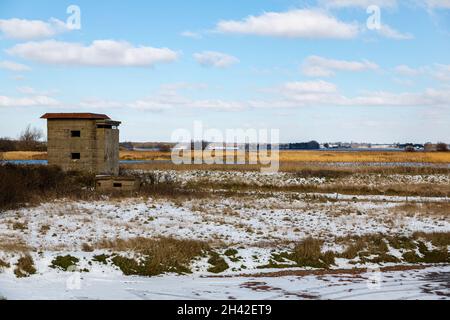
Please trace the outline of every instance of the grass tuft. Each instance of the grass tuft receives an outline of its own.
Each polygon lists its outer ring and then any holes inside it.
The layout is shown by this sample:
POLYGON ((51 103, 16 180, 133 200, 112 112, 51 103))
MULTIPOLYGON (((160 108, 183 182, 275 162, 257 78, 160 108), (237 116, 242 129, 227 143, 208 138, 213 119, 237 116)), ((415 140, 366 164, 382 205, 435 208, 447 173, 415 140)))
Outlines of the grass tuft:
MULTIPOLYGON (((96 246, 101 249, 108 249, 114 252, 122 252, 133 253, 139 258, 130 258, 115 254, 111 261, 116 266, 120 268, 124 274, 130 275, 153 276, 169 272, 173 272, 182 274, 191 272, 189 266, 192 260, 197 257, 202 255, 205 251, 209 250, 209 245, 204 242, 192 240, 180 240, 172 238, 146 239, 148 238, 136 238, 125 240, 120 239, 113 241, 103 241, 96 246)), ((103 257, 97 256, 97 258, 106 261, 103 257)))
POLYGON ((53 268, 58 268, 64 271, 69 271, 68 269, 71 267, 76 266, 79 261, 79 259, 75 257, 68 255, 64 256, 58 256, 53 260, 52 261, 50 267, 53 268))
POLYGON ((215 252, 211 252, 211 256, 208 261, 208 263, 212 265, 209 269, 208 267, 208 272, 215 273, 220 273, 228 269, 230 267, 229 266, 226 262, 219 254, 215 252))
POLYGON ((36 273, 36 268, 35 270, 34 262, 31 256, 27 254, 27 255, 21 257, 16 264, 16 269, 15 267, 14 274, 15 274, 17 278, 21 278, 28 277, 36 273))

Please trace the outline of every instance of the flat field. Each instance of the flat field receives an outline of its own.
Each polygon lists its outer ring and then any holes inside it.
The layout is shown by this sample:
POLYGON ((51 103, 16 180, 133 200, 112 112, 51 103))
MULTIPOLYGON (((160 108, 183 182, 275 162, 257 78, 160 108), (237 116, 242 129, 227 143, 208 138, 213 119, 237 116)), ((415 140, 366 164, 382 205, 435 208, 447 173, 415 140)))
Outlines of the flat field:
MULTIPOLYGON (((280 162, 285 164, 301 162, 306 162, 313 163, 317 162, 324 163, 432 163, 436 164, 443 163, 450 163, 450 152, 391 152, 369 151, 280 151, 280 162)), ((163 161, 171 161, 171 156, 170 152, 149 151, 120 151, 120 160, 140 160, 163 161)), ((0 159, 9 160, 46 160, 46 152, 30 152, 18 151, 16 152, 8 152, 0 153, 0 159)), ((250 157, 247 153, 246 158, 250 157)))
POLYGON ((208 298, 231 299, 450 299, 448 280, 450 272, 450 169, 430 167, 405 168, 401 167, 318 167, 303 165, 300 170, 265 174, 255 170, 214 169, 184 170, 137 168, 122 168, 123 174, 138 176, 143 184, 141 192, 131 195, 98 195, 94 191, 84 190, 83 198, 70 197, 50 199, 44 194, 17 208, 0 212, 0 295, 8 299, 26 298, 75 299, 189 299, 208 298))

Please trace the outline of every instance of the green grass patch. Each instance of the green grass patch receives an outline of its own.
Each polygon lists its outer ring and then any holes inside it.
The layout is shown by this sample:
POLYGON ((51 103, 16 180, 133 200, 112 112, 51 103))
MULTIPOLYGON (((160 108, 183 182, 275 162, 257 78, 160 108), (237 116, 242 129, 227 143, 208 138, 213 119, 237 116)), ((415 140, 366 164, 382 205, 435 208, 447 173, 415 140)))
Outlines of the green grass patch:
POLYGON ((97 262, 107 265, 108 263, 107 259, 111 257, 108 255, 102 254, 100 255, 95 255, 92 260, 96 262, 97 262))
POLYGON ((224 259, 219 254, 215 252, 211 252, 210 257, 208 261, 208 263, 212 265, 209 269, 208 267, 208 272, 215 273, 220 273, 228 269, 230 267, 229 266, 224 259))
POLYGON ((50 267, 53 268, 58 268, 64 271, 68 271, 69 267, 73 267, 76 266, 79 261, 79 259, 75 257, 68 255, 64 256, 58 256, 53 260, 52 261, 50 267))

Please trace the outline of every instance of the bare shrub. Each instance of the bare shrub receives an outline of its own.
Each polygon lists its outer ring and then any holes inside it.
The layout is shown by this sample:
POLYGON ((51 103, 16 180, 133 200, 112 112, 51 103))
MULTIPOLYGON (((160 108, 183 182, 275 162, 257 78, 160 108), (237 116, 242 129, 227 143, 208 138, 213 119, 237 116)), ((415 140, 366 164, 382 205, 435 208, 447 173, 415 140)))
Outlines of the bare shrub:
POLYGON ((16 277, 20 278, 27 277, 36 273, 36 271, 32 257, 28 254, 26 255, 21 257, 18 261, 15 268, 14 273, 16 277))
POLYGON ((21 240, 18 239, 14 241, 9 240, 1 238, 0 239, 0 251, 7 252, 28 252, 31 248, 27 245, 21 240))
POLYGON ((0 202, 0 209, 9 209, 16 208, 26 203, 32 202, 35 200, 47 199, 64 196, 80 198, 86 196, 87 188, 94 185, 94 176, 90 174, 78 172, 63 172, 60 168, 52 166, 25 166, 6 164, 0 166, 0 202))
POLYGON ((40 141, 44 136, 42 130, 31 127, 29 124, 24 131, 23 130, 20 136, 16 148, 17 150, 26 151, 45 151, 46 147, 44 143, 40 141))
POLYGON ((205 251, 209 250, 209 245, 205 242, 193 240, 181 240, 170 238, 149 239, 147 238, 135 238, 126 240, 120 239, 111 241, 105 240, 97 244, 96 248, 103 249, 108 249, 114 252, 133 252, 140 255, 141 259, 134 259, 117 255, 110 259, 117 266, 127 275, 134 275, 153 276, 167 272, 186 273, 190 273, 189 265, 193 258, 203 255, 205 251))
POLYGON ((436 145, 436 150, 439 152, 448 152, 449 150, 448 145, 446 143, 440 142, 436 145))
POLYGON ((94 248, 90 245, 87 243, 83 243, 82 246, 82 251, 87 252, 93 252, 94 250, 94 248))
POLYGON ((9 268, 10 266, 10 264, 1 259, 0 260, 0 270, 3 268, 9 268))

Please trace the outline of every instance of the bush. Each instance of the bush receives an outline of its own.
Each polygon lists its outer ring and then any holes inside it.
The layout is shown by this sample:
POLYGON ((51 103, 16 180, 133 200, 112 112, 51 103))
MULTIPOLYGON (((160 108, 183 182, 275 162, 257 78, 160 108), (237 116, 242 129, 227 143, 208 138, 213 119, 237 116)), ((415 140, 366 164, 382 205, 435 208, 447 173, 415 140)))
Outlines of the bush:
POLYGON ((34 266, 34 262, 31 256, 30 255, 26 255, 18 259, 16 266, 16 267, 14 271, 14 274, 19 278, 27 277, 36 273, 36 270, 34 266))
MULTIPOLYGON (((208 244, 204 242, 192 240, 180 240, 172 238, 149 239, 145 238, 135 238, 125 240, 119 239, 112 241, 104 241, 97 245, 98 248, 119 252, 135 253, 138 259, 133 259, 117 255, 110 259, 113 264, 121 269, 125 275, 130 275, 153 276, 168 272, 173 272, 181 274, 186 273, 190 273, 189 265, 194 258, 202 255, 205 251, 209 250, 208 244)), ((95 260, 103 263, 107 262, 108 257, 104 256, 96 256, 95 260)))
POLYGON ((334 262, 334 254, 331 252, 326 252, 324 255, 321 251, 322 245, 322 241, 309 237, 296 244, 292 253, 289 257, 289 259, 296 262, 298 266, 306 267, 321 268, 329 268, 334 262))
POLYGON ((64 256, 57 256, 53 261, 52 259, 51 265, 50 267, 54 268, 58 268, 64 271, 68 271, 69 267, 72 267, 76 266, 79 261, 79 259, 75 257, 68 255, 64 256))
POLYGON ((15 141, 5 138, 0 138, 0 152, 3 152, 16 151, 17 149, 15 141))
POLYGON ((449 150, 448 145, 445 143, 440 142, 440 143, 437 144, 436 149, 439 152, 448 152, 449 150))
POLYGON ((16 208, 26 203, 30 203, 34 200, 48 199, 52 197, 70 196, 81 197, 85 191, 86 187, 94 187, 95 175, 78 172, 63 172, 59 167, 49 166, 28 166, 8 164, 0 165, 0 210, 16 208))
POLYGON ((1 259, 0 260, 0 270, 3 268, 9 268, 10 266, 10 264, 1 259))
POLYGON ((208 263, 212 265, 209 269, 208 267, 208 272, 215 273, 220 273, 228 269, 230 267, 229 266, 226 262, 219 254, 215 252, 211 252, 211 256, 208 261, 208 263))

